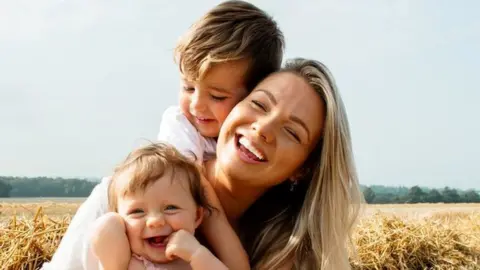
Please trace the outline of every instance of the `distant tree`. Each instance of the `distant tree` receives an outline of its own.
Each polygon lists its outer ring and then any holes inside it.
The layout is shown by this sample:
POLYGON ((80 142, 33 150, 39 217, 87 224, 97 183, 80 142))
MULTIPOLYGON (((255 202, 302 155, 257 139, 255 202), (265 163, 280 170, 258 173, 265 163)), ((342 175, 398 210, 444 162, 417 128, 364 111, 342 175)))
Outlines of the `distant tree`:
POLYGON ((8 182, 0 180, 0 197, 8 197, 10 196, 10 192, 12 188, 10 184, 8 182))
POLYGON ((376 193, 375 192, 375 197, 373 203, 378 204, 388 204, 395 203, 395 199, 396 197, 394 194, 390 193, 382 194, 381 192, 380 194, 376 193))
POLYGON ((452 189, 448 187, 445 187, 442 192, 443 199, 445 203, 456 203, 460 202, 460 198, 461 199, 456 189, 452 189))
POLYGON ((373 203, 376 195, 375 196, 375 192, 369 187, 368 187, 364 189, 363 194, 366 202, 369 204, 373 203))
POLYGON ((418 203, 425 202, 425 195, 426 195, 419 186, 415 186, 411 187, 406 197, 406 202, 409 203, 418 203))
POLYGON ((463 200, 468 203, 480 203, 480 196, 476 191, 472 190, 467 190, 463 195, 463 200))
POLYGON ((427 193, 426 198, 426 202, 432 203, 436 203, 443 202, 443 197, 441 193, 436 189, 432 189, 427 193))

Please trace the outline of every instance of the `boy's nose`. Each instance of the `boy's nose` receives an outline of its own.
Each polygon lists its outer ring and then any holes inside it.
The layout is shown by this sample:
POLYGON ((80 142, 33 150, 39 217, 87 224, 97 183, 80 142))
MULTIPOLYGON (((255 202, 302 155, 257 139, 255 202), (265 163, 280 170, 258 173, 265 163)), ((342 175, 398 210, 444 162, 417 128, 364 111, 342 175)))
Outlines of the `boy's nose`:
POLYGON ((202 112, 205 110, 206 106, 203 96, 202 98, 198 93, 200 91, 196 91, 191 98, 191 100, 190 109, 192 113, 198 112, 202 112))

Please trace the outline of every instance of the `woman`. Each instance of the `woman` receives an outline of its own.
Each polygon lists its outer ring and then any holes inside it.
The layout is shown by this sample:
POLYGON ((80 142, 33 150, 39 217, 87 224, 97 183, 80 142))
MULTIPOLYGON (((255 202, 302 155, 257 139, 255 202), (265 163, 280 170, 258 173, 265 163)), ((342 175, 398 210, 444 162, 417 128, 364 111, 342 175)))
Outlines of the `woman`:
MULTIPOLYGON (((332 77, 326 67, 314 60, 296 59, 289 62, 284 69, 266 78, 252 92, 230 112, 221 129, 217 144, 217 158, 204 163, 205 175, 211 184, 223 210, 224 215, 213 215, 203 224, 202 232, 217 254, 229 251, 221 248, 228 247, 228 243, 222 243, 221 228, 233 227, 240 236, 250 258, 251 268, 256 269, 349 269, 347 243, 363 197, 360 191, 353 159, 349 128, 345 109, 332 77)), ((98 211, 103 207, 90 203, 100 201, 104 205, 107 191, 99 188, 91 196, 100 196, 84 204, 78 212, 98 211)), ((88 253, 88 247, 84 247, 83 264, 96 268, 96 263, 88 253)), ((57 257, 78 256, 78 251, 64 249, 57 257)), ((70 226, 88 226, 88 218, 77 218, 81 221, 70 226)))
POLYGON ((216 160, 205 163, 206 173, 225 211, 228 222, 234 226, 241 237, 249 255, 252 269, 349 269, 347 244, 363 198, 360 190, 354 163, 349 128, 345 109, 332 77, 327 68, 317 61, 301 59, 289 61, 283 70, 268 77, 255 88, 252 93, 235 107, 224 122, 218 139, 216 160))

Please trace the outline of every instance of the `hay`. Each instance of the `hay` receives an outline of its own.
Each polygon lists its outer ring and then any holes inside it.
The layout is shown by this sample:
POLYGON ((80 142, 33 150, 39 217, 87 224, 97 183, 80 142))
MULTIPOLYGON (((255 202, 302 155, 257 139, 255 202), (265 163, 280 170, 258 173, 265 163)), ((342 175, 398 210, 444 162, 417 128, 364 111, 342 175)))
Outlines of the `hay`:
POLYGON ((415 220, 377 213, 362 221, 355 232, 354 239, 357 255, 352 257, 351 263, 354 269, 480 269, 480 213, 462 213, 433 215, 419 220, 415 220))
POLYGON ((70 218, 66 217, 59 221, 52 220, 43 214, 43 208, 39 207, 32 219, 20 219, 15 215, 5 224, 1 224, 0 229, 0 264, 2 268, 7 270, 34 269, 39 269, 44 262, 50 260, 53 254, 68 226, 70 218))
MULTIPOLYGON (((364 270, 373 269, 480 269, 480 212, 464 213, 449 213, 444 211, 419 218, 411 218, 383 213, 376 213, 363 218, 354 233, 354 242, 356 246, 356 255, 351 258, 352 268, 364 270)), ((66 207, 52 204, 50 209, 39 206, 35 212, 29 208, 26 217, 20 218, 12 212, 7 212, 13 216, 2 224, 0 218, 0 268, 9 270, 26 269, 39 269, 44 262, 50 260, 67 228, 71 215, 63 216, 57 215, 62 208, 69 212, 66 207)), ((13 210, 13 206, 4 205, 3 210, 0 204, 0 211, 5 212, 9 208, 13 210)), ((22 204, 16 204, 15 208, 22 208, 22 204)))

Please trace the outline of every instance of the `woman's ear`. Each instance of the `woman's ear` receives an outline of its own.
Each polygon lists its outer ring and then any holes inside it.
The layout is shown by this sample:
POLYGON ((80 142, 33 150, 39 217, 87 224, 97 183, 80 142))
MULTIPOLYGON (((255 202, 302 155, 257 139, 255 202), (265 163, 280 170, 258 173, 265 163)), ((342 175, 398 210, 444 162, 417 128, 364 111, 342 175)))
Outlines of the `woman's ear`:
POLYGON ((205 210, 204 209, 203 207, 198 207, 196 213, 195 228, 199 228, 197 227, 202 223, 204 215, 205 210))
POLYGON ((296 182, 302 179, 306 174, 304 169, 302 169, 304 168, 300 169, 291 176, 290 179, 291 182, 296 182))

